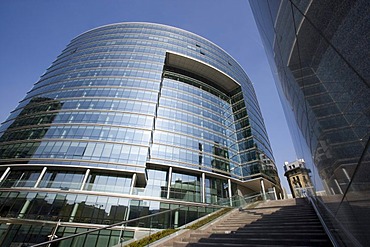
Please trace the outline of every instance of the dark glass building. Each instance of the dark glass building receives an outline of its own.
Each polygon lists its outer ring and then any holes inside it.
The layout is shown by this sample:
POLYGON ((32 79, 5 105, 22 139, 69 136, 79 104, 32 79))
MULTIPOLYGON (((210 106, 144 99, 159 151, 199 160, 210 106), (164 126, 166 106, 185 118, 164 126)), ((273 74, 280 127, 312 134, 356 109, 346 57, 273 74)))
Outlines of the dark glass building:
POLYGON ((303 1, 293 0, 270 1, 266 0, 249 0, 273 71, 276 76, 276 83, 289 124, 299 158, 304 158, 306 165, 313 173, 313 182, 318 190, 325 189, 327 196, 318 197, 320 208, 328 223, 339 241, 348 246, 365 246, 370 242, 368 226, 369 222, 370 168, 369 138, 370 128, 370 76, 369 41, 370 19, 370 1, 364 0, 322 0, 303 1))
MULTIPOLYGON (((275 199, 281 196, 281 190, 271 149, 255 93, 252 84, 239 64, 223 50, 206 39, 186 31, 164 25, 144 23, 120 23, 97 28, 82 34, 71 41, 2 125, 0 132, 0 245, 43 242, 54 230, 59 237, 79 232, 91 227, 106 225, 185 205, 171 221, 175 227, 183 224, 186 220, 198 218, 215 210, 212 204, 231 204, 230 198, 261 192, 264 196, 275 199)), ((120 242, 122 231, 113 229, 69 241, 65 246, 110 246, 120 242)), ((135 227, 168 228, 168 218, 149 226, 144 221, 135 227)))

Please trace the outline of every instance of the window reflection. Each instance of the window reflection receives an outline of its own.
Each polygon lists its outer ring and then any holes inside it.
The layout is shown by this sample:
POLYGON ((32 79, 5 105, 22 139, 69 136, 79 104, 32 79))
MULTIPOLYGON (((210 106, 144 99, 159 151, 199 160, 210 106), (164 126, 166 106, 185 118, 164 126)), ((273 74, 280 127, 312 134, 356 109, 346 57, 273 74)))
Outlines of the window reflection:
POLYGON ((189 175, 173 172, 172 175, 170 191, 170 198, 173 199, 188 201, 197 202, 201 202, 201 197, 200 176, 193 175, 189 175))
POLYGON ((81 187, 83 178, 85 173, 83 172, 69 172, 57 170, 53 171, 47 170, 40 183, 38 187, 43 188, 55 188, 67 190, 72 189, 80 189, 81 187))
POLYGON ((86 190, 93 191, 112 192, 128 194, 130 191, 132 176, 130 175, 115 175, 101 174, 93 173, 91 174, 90 174, 87 180, 85 187, 86 190))

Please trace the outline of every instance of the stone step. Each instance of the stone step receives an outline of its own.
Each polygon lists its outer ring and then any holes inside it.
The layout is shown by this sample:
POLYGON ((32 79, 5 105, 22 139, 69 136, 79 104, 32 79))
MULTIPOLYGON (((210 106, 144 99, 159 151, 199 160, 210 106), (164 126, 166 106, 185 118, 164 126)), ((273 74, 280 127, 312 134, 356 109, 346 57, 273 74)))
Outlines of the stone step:
POLYGON ((284 245, 288 246, 292 245, 303 246, 311 245, 320 246, 329 246, 327 245, 331 243, 326 239, 318 238, 303 238, 299 239, 289 238, 280 239, 270 238, 258 238, 254 237, 246 238, 236 238, 232 237, 226 238, 212 238, 214 237, 210 238, 199 239, 198 243, 203 243, 201 242, 210 243, 216 243, 220 244, 225 243, 232 244, 230 243, 242 244, 246 243, 250 244, 254 244, 277 245, 284 245))
POLYGON ((244 219, 252 219, 250 220, 256 219, 260 219, 264 217, 260 216, 251 216, 245 215, 241 216, 243 215, 237 215, 239 216, 231 217, 227 220, 231 220, 244 219))
POLYGON ((249 228, 229 229, 211 228, 207 233, 209 232, 214 233, 228 234, 232 232, 245 233, 256 233, 283 232, 291 233, 292 234, 302 232, 308 232, 306 233, 313 232, 323 232, 323 228, 322 227, 308 228, 301 227, 297 229, 292 228, 290 229, 281 229, 283 228, 278 229, 263 227, 265 228, 251 228, 247 227, 249 228))
POLYGON ((245 221, 249 222, 253 222, 259 220, 263 219, 262 218, 258 218, 254 219, 247 218, 243 219, 245 218, 240 218, 236 219, 229 219, 221 222, 247 222, 245 221))
POLYGON ((270 218, 266 217, 268 218, 264 218, 256 220, 256 222, 305 222, 318 221, 319 219, 315 217, 299 218, 270 218))
POLYGON ((181 247, 185 246, 190 247, 215 246, 219 247, 223 246, 236 247, 252 247, 305 246, 332 246, 321 224, 311 206, 303 200, 291 199, 293 200, 266 202, 258 208, 250 209, 244 209, 240 211, 235 210, 226 217, 202 230, 197 230, 190 232, 185 236, 174 239, 169 246, 181 247))
POLYGON ((262 218, 254 220, 246 219, 231 219, 224 221, 226 223, 231 222, 229 223, 233 223, 252 222, 303 222, 318 221, 318 219, 316 218, 311 217, 305 218, 301 217, 303 218, 278 218, 274 219, 268 218, 262 218))
MULTIPOLYGON (((217 247, 221 246, 230 247, 273 247, 286 247, 286 245, 273 245, 255 244, 249 244, 247 243, 239 244, 217 243, 187 243, 186 241, 185 245, 177 245, 175 244, 170 246, 179 247, 184 247, 182 246, 192 247, 217 247)), ((297 247, 299 246, 291 245, 289 246, 292 247, 297 247)), ((170 247, 169 245, 168 247, 170 247)))
MULTIPOLYGON (((252 215, 255 217, 267 216, 276 217, 295 216, 316 215, 314 214, 316 213, 312 211, 306 212, 299 211, 297 210, 298 211, 286 212, 275 212, 271 213, 267 212, 261 212, 261 215, 252 215)), ((243 215, 248 216, 248 214, 245 214, 243 215)), ((242 215, 241 213, 240 215, 242 215)))
POLYGON ((330 242, 324 241, 316 241, 294 242, 292 241, 278 242, 275 241, 265 242, 258 240, 258 243, 256 242, 231 243, 229 242, 196 242, 178 241, 174 242, 171 246, 176 247, 194 247, 211 246, 218 247, 216 246, 238 247, 282 247, 291 246, 289 247, 315 246, 319 247, 321 246, 326 247, 331 246, 330 242))
MULTIPOLYGON (((312 225, 298 225, 280 226, 266 225, 262 224, 260 225, 246 225, 248 226, 238 228, 238 231, 245 230, 254 230, 252 231, 261 230, 273 230, 275 229, 284 232, 292 230, 305 229, 323 229, 321 225, 320 224, 312 225)), ((212 229, 220 229, 218 230, 224 229, 228 229, 227 227, 213 226, 212 229)))
POLYGON ((251 225, 257 226, 261 225, 278 226, 289 226, 302 225, 304 223, 304 225, 308 226, 315 225, 321 225, 321 224, 319 220, 315 221, 307 222, 277 222, 273 221, 269 222, 261 222, 257 221, 252 223, 251 225))
POLYGON ((314 213, 293 213, 289 214, 266 214, 259 216, 251 216, 244 214, 246 215, 236 215, 232 217, 230 217, 230 219, 243 218, 261 218, 265 217, 274 218, 280 218, 295 217, 299 218, 306 217, 316 217, 316 214, 314 213))
POLYGON ((252 219, 247 217, 245 218, 233 218, 221 221, 222 222, 246 222, 246 221, 250 222, 254 222, 258 220, 260 220, 263 218, 254 218, 252 219))
POLYGON ((277 229, 281 231, 286 231, 298 229, 322 229, 322 225, 318 222, 317 224, 309 224, 305 225, 299 224, 289 224, 291 225, 285 224, 276 225, 274 224, 269 225, 267 224, 253 224, 238 226, 218 225, 212 226, 211 229, 216 230, 230 230, 228 231, 237 230, 243 230, 241 229, 250 230, 264 230, 262 229, 270 230, 277 229))
POLYGON ((313 232, 309 233, 307 232, 289 233, 273 232, 263 233, 259 232, 249 233, 231 232, 230 234, 226 234, 212 233, 214 234, 206 233, 194 233, 190 234, 190 237, 185 239, 190 239, 213 238, 229 238, 231 237, 241 239, 246 238, 244 239, 255 238, 260 238, 283 239, 289 238, 294 239, 327 239, 327 235, 323 232, 313 232))
MULTIPOLYGON (((287 217, 285 216, 293 217, 306 216, 310 215, 311 216, 315 216, 315 214, 311 212, 304 213, 298 212, 300 213, 294 212, 296 213, 291 212, 293 213, 283 213, 279 214, 281 213, 265 214, 261 216, 274 217, 287 217)), ((261 217, 260 215, 259 217, 261 217)))
POLYGON ((323 232, 323 231, 322 227, 312 228, 306 228, 294 229, 290 229, 282 231, 282 229, 269 229, 263 228, 255 229, 247 227, 248 228, 241 228, 234 232, 243 233, 282 233, 282 232, 290 234, 301 233, 314 233, 323 232))

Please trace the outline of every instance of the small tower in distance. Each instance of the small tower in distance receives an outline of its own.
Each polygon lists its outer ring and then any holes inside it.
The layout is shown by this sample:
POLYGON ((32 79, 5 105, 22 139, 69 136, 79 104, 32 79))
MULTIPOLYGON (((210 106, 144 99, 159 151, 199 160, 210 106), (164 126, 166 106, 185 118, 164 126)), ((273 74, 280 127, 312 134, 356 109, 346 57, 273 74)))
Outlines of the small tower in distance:
POLYGON ((299 159, 290 163, 285 161, 284 166, 284 172, 285 170, 284 176, 286 176, 288 181, 289 186, 293 197, 294 198, 305 197, 304 192, 313 189, 312 183, 310 177, 311 170, 305 167, 305 163, 303 159, 299 159))

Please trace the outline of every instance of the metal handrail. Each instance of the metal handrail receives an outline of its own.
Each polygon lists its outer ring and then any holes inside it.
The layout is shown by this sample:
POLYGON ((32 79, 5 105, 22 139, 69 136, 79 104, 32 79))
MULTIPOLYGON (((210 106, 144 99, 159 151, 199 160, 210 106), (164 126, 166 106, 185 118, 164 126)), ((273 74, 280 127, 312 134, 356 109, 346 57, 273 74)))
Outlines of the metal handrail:
POLYGON ((363 246, 363 245, 359 243, 357 239, 349 232, 335 216, 327 207, 324 203, 311 195, 307 194, 306 194, 308 199, 313 206, 316 213, 323 226, 325 231, 333 244, 335 247, 340 246, 341 246, 327 226, 323 218, 320 213, 318 208, 316 204, 316 202, 318 202, 324 207, 326 212, 334 219, 340 228, 346 235, 351 241, 353 246, 359 247, 363 246))
POLYGON ((227 204, 231 207, 237 207, 242 206, 250 202, 248 201, 261 196, 262 198, 262 193, 259 192, 251 194, 242 196, 238 195, 235 195, 231 197, 220 199, 222 200, 217 201, 215 205, 223 206, 227 206, 227 204), (243 205, 235 205, 235 203, 233 203, 237 201, 243 201, 245 202, 241 204, 243 205))
POLYGON ((317 207, 316 202, 315 204, 314 200, 311 195, 308 194, 310 193, 306 193, 306 197, 309 201, 310 203, 313 207, 316 214, 320 221, 322 226, 323 226, 325 232, 329 238, 334 247, 340 247, 340 246, 336 239, 325 222, 325 221, 322 216, 320 212, 317 207))
MULTIPOLYGON (((67 236, 55 239, 54 239, 44 242, 32 245, 31 246, 31 247, 35 247, 42 246, 61 241, 73 238, 83 235, 85 235, 98 231, 111 228, 117 226, 127 225, 129 223, 148 218, 156 216, 174 211, 176 211, 183 208, 187 208, 189 206, 180 206, 182 207, 175 208, 152 214, 129 220, 127 220, 112 224, 107 226, 101 227, 83 232, 74 234, 67 236)), ((236 195, 232 197, 226 198, 217 202, 218 203, 225 201, 226 202, 230 201, 230 199, 239 198, 245 199, 244 200, 244 204, 247 204, 246 200, 260 196, 261 196, 261 193, 255 193, 255 194, 243 196, 236 195)), ((209 206, 218 207, 222 208, 225 205, 219 204, 209 204, 204 206, 204 207, 209 206)))
MULTIPOLYGON (((127 220, 112 224, 107 226, 101 227, 87 231, 63 237, 57 239, 51 240, 44 242, 32 245, 30 246, 33 247, 43 246, 45 245, 61 241, 76 237, 94 232, 102 230, 111 228, 116 226, 120 226, 128 223, 133 222, 144 219, 159 215, 170 212, 175 211, 188 206, 182 206, 174 209, 171 209, 156 213, 148 215, 133 219, 129 220, 127 220)), ((216 207, 218 206, 216 205, 215 205, 216 207)))

